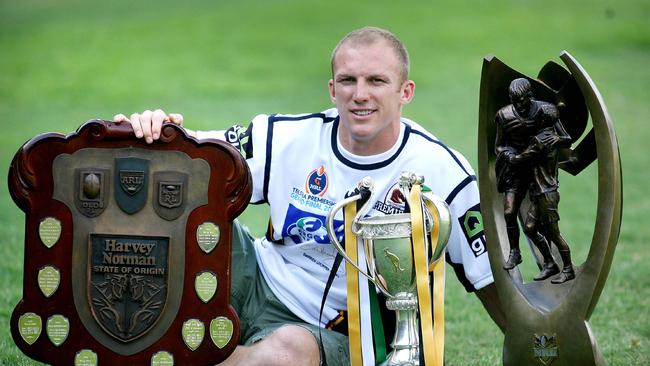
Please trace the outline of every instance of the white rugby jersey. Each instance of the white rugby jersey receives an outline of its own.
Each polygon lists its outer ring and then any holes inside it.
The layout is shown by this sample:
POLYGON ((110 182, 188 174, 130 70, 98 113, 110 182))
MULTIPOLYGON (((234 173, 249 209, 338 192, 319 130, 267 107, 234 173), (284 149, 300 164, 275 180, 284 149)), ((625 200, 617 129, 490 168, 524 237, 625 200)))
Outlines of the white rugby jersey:
MULTIPOLYGON (((246 158, 252 174, 253 184, 252 203, 266 203, 270 204, 271 226, 266 238, 256 240, 256 253, 261 272, 275 295, 292 311, 306 322, 317 325, 322 296, 336 252, 325 229, 325 218, 333 204, 341 200, 365 176, 371 176, 375 183, 375 200, 370 215, 390 214, 404 212, 404 203, 393 191, 398 188, 398 180, 402 170, 425 176, 425 184, 438 196, 446 200, 452 212, 452 229, 447 251, 447 259, 468 291, 481 288, 493 282, 489 265, 479 206, 479 195, 474 172, 464 157, 443 144, 415 122, 402 118, 400 135, 397 142, 388 152, 372 156, 357 156, 343 149, 338 140, 339 119, 337 111, 334 107, 321 113, 298 115, 258 115, 247 129, 237 126, 225 132, 225 139, 239 149, 246 158)), ((345 266, 341 265, 329 293, 323 315, 323 326, 346 308, 345 266)), ((341 211, 334 222, 341 241, 344 231, 341 211)), ((224 132, 199 132, 198 137, 224 138, 224 132)))

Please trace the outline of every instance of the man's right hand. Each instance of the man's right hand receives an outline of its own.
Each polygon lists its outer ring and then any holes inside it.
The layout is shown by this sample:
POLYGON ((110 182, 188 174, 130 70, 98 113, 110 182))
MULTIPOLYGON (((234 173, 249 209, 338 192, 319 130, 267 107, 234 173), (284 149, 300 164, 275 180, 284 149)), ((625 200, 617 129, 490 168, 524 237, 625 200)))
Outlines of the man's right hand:
POLYGON ((137 138, 144 138, 147 143, 151 143, 159 138, 163 122, 170 122, 182 126, 183 122, 183 115, 174 113, 166 114, 162 109, 157 109, 154 111, 147 110, 141 113, 132 113, 129 119, 123 114, 118 114, 113 117, 113 122, 116 123, 129 122, 131 125, 137 138))

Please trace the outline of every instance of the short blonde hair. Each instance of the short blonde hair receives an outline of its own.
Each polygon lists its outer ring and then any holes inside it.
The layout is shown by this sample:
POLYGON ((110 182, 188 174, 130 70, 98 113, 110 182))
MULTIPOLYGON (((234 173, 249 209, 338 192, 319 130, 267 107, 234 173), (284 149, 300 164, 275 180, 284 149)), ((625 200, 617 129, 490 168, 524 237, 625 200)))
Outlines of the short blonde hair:
POLYGON ((332 52, 331 59, 331 63, 332 75, 334 75, 334 68, 335 56, 342 45, 349 42, 355 45, 370 45, 382 40, 383 40, 392 48, 400 63, 400 76, 402 82, 408 79, 410 64, 408 52, 402 42, 391 32, 380 28, 368 26, 352 31, 341 39, 332 52))

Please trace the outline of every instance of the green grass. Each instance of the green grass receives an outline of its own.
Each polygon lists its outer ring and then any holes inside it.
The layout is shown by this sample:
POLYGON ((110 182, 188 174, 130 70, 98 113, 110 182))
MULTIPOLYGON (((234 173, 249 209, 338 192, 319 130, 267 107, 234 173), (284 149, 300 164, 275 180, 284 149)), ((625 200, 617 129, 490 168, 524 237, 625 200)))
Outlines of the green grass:
MULTIPOLYGON (((644 365, 650 363, 650 273, 649 228, 645 221, 650 205, 645 189, 650 161, 648 117, 650 113, 650 3, 644 0, 604 1, 423 1, 330 1, 312 2, 290 0, 188 1, 64 1, 0 1, 0 147, 0 171, 7 172, 11 157, 24 141, 46 131, 71 132, 86 120, 158 107, 184 113, 187 126, 198 129, 224 128, 233 122, 247 123, 256 113, 319 111, 331 105, 326 93, 331 49, 348 30, 370 24, 392 29, 406 43, 412 58, 412 78, 417 82, 416 99, 404 110, 407 116, 425 125, 444 141, 461 151, 476 164, 478 90, 482 57, 490 52, 520 71, 533 76, 548 59, 556 59, 560 51, 566 49, 581 62, 601 90, 616 125, 624 171, 624 214, 622 231, 609 279, 590 322, 607 361, 612 365, 644 365)), ((502 338, 473 296, 467 296, 449 271, 447 295, 447 365, 500 365, 502 338)), ((8 326, 9 317, 22 292, 23 230, 24 214, 11 201, 5 183, 0 190, 0 365, 35 365, 13 345, 8 326)), ((561 226, 580 263, 584 260, 592 233, 596 207, 595 170, 591 168, 579 178, 562 175, 561 226)), ((266 209, 256 207, 245 212, 243 219, 257 234, 264 230, 266 209)))

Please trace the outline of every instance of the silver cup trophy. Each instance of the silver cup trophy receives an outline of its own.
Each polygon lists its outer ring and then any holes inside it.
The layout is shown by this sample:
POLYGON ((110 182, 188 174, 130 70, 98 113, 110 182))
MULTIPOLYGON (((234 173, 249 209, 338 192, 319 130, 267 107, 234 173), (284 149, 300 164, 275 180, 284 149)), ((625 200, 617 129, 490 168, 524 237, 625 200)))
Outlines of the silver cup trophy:
MULTIPOLYGON (((451 229, 450 213, 446 202, 430 192, 421 192, 424 178, 404 171, 400 178, 399 187, 408 204, 410 212, 404 213, 369 217, 368 213, 374 203, 373 197, 374 193, 373 180, 367 176, 358 185, 357 193, 335 204, 328 215, 326 222, 328 233, 335 248, 354 268, 370 280, 387 298, 386 304, 387 308, 396 312, 396 329, 391 346, 393 350, 382 365, 420 365, 420 353, 424 350, 418 332, 420 325, 416 268, 414 254, 418 248, 424 248, 427 269, 420 276, 425 278, 428 292, 428 270, 436 264, 444 253, 451 229), (367 270, 363 269, 358 263, 350 258, 334 233, 334 218, 338 211, 349 205, 363 204, 352 221, 352 232, 357 236, 358 242, 345 241, 348 246, 353 245, 356 251, 356 244, 362 242, 367 270), (425 235, 414 235, 413 210, 420 210, 424 228, 425 235), (420 192, 419 197, 411 198, 415 185, 420 192)), ((442 360, 442 348, 436 358, 442 360)), ((444 288, 441 293, 444 298, 444 288)))

